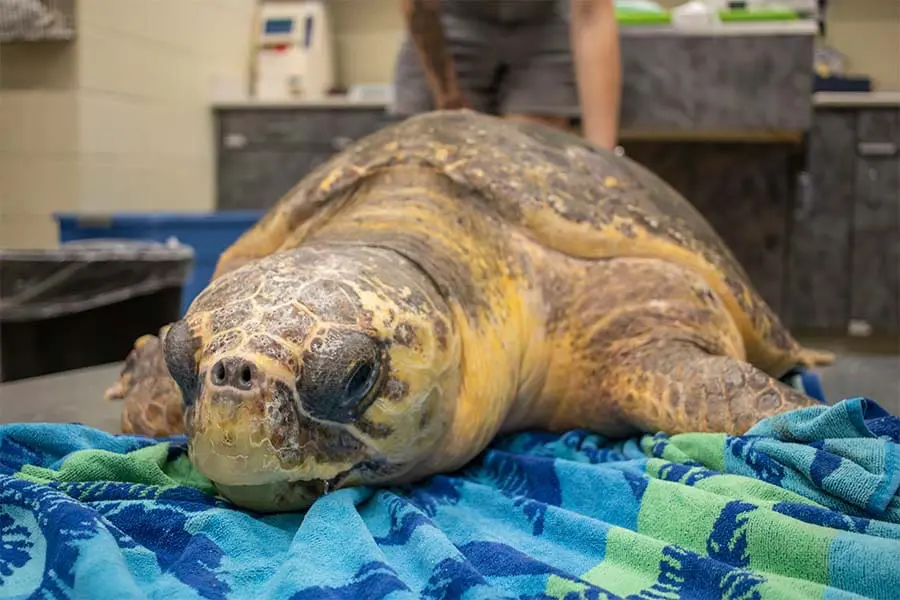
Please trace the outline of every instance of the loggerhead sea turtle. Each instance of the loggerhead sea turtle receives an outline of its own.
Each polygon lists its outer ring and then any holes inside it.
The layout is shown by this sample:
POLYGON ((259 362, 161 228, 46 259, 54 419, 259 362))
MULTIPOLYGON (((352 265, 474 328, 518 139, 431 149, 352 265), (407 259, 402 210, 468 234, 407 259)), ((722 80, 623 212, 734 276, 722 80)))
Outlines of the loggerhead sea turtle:
POLYGON ((749 283, 747 275, 717 235, 687 200, 636 162, 594 147, 575 135, 462 110, 430 112, 389 126, 355 143, 309 174, 220 257, 213 279, 180 321, 139 340, 110 396, 124 399, 123 430, 157 436, 181 432, 182 415, 192 463, 235 503, 261 512, 301 509, 332 488, 407 482, 458 468, 481 452, 496 434, 531 428, 555 431, 584 427, 606 435, 694 431, 741 433, 763 417, 816 402, 774 379, 793 367, 830 364, 833 355, 801 347, 749 283))

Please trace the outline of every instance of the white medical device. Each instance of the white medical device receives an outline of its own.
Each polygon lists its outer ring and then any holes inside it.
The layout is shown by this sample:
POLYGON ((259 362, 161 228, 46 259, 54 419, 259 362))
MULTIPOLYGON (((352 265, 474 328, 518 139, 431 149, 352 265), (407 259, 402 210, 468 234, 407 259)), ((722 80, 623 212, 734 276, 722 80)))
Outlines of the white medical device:
POLYGON ((324 0, 281 1, 265 1, 260 8, 258 40, 256 50, 256 74, 255 97, 265 100, 289 100, 294 99, 311 100, 324 99, 334 84, 334 52, 329 14, 324 0))

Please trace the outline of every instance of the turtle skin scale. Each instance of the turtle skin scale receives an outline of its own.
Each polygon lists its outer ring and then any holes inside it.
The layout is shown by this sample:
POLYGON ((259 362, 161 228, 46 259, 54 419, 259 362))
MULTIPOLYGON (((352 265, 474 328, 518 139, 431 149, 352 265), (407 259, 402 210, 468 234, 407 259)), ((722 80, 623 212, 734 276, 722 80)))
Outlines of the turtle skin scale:
POLYGON ((264 512, 300 509, 334 488, 361 485, 399 484, 459 468, 478 454, 498 434, 533 428, 555 431, 584 427, 612 437, 647 432, 707 431, 741 434, 761 418, 817 402, 776 380, 791 367, 831 364, 833 355, 800 346, 765 303, 720 237, 684 197, 639 164, 591 145, 578 136, 533 123, 513 122, 465 110, 420 114, 361 139, 303 178, 255 225, 222 254, 210 285, 196 298, 184 318, 136 345, 109 397, 125 399, 122 422, 125 432, 159 436, 187 433, 191 460, 232 502, 264 512))

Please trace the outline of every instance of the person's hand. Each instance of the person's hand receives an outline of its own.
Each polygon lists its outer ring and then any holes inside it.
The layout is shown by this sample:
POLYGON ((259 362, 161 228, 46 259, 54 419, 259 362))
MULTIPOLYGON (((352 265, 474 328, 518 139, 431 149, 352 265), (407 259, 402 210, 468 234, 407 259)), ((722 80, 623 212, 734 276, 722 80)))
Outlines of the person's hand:
POLYGON ((436 103, 438 110, 471 109, 471 106, 464 94, 461 92, 457 92, 438 99, 436 103))

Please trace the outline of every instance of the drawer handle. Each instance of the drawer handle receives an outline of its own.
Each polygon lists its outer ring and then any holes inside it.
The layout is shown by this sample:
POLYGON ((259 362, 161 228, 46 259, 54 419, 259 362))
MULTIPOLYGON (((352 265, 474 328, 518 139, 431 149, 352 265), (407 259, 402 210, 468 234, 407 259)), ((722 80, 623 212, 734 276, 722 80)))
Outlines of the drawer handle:
POLYGON ((809 173, 804 171, 798 175, 798 200, 796 210, 796 217, 799 219, 804 219, 810 216, 813 211, 815 197, 813 187, 813 180, 809 173))
POLYGON ((227 134, 224 138, 224 146, 229 149, 239 149, 245 147, 247 144, 247 138, 243 134, 237 133, 227 134))
POLYGON ((352 138, 345 136, 339 136, 332 139, 332 145, 333 149, 340 151, 347 147, 353 142, 352 138))
POLYGON ((862 156, 871 156, 888 157, 896 155, 898 151, 898 147, 896 143, 890 142, 860 142, 858 145, 858 154, 862 156))

